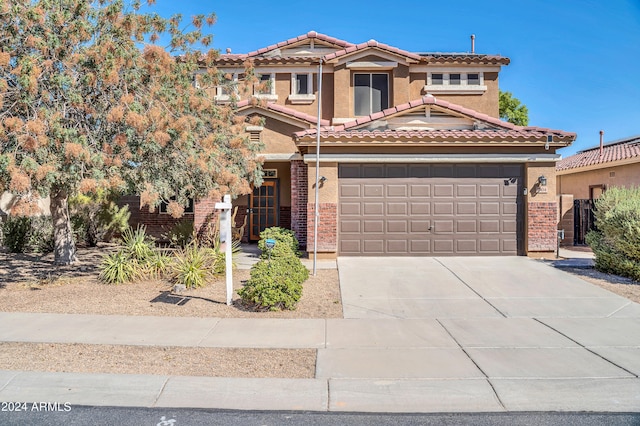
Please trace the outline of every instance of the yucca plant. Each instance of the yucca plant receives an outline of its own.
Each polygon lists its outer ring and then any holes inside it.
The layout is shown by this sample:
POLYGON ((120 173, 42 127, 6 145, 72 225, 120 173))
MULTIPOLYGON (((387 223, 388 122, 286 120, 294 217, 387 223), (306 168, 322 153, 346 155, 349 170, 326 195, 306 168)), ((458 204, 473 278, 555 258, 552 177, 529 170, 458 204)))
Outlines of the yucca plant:
POLYGON ((172 261, 172 257, 155 250, 150 257, 145 260, 143 264, 140 265, 139 278, 161 279, 168 271, 172 261))
POLYGON ((190 243, 183 249, 176 253, 172 266, 172 275, 175 283, 183 285, 188 288, 197 288, 205 285, 212 272, 211 268, 216 262, 216 257, 213 251, 209 248, 201 247, 194 243, 190 243))
POLYGON ((146 227, 139 225, 134 232, 130 227, 124 231, 122 235, 123 242, 125 249, 131 257, 143 263, 154 255, 155 244, 152 238, 146 234, 146 227))
POLYGON ((137 263, 134 258, 133 260, 125 251, 121 250, 105 257, 100 266, 99 280, 109 284, 120 284, 132 280, 136 272, 137 263))

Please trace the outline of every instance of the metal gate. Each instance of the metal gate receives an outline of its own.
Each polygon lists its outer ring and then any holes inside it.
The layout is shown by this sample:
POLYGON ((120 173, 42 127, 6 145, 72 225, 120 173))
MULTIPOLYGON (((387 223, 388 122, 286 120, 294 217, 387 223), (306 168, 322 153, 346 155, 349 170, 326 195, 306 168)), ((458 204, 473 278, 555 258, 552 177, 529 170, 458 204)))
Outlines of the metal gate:
POLYGON ((576 199, 574 202, 574 245, 586 245, 585 236, 589 231, 595 228, 594 221, 595 223, 594 214, 594 200, 588 199, 576 199))

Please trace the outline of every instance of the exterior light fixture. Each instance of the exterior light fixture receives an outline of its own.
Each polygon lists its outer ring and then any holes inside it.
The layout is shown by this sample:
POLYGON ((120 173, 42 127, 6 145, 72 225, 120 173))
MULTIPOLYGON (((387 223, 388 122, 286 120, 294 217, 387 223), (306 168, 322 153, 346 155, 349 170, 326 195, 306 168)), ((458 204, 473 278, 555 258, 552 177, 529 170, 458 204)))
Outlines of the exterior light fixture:
POLYGON ((547 186, 547 178, 543 175, 542 175, 538 178, 538 182, 540 186, 545 187, 547 186))
POLYGON ((327 181, 327 178, 325 176, 321 176, 319 179, 319 183, 322 185, 323 184, 327 181))

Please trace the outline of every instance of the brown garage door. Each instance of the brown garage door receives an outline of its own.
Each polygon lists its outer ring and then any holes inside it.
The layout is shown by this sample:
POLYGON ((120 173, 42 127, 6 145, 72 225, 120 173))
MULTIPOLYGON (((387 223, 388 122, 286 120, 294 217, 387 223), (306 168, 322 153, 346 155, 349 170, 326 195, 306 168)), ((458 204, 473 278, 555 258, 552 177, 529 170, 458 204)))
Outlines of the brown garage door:
POLYGON ((396 256, 490 255, 518 255, 522 250, 522 191, 522 166, 516 165, 467 164, 341 164, 339 168, 339 211, 338 230, 339 254, 343 256, 383 255, 396 256))

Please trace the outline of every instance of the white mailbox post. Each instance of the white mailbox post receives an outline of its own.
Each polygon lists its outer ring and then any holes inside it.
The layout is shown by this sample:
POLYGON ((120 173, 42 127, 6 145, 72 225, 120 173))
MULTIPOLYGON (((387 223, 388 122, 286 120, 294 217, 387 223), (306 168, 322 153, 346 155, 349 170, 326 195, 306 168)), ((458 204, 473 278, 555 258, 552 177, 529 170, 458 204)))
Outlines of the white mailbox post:
POLYGON ((232 236, 231 211, 232 207, 230 194, 223 197, 223 202, 219 202, 215 204, 215 209, 220 210, 220 240, 221 244, 224 248, 225 254, 226 293, 227 295, 227 306, 232 304, 233 285, 232 276, 232 236))

